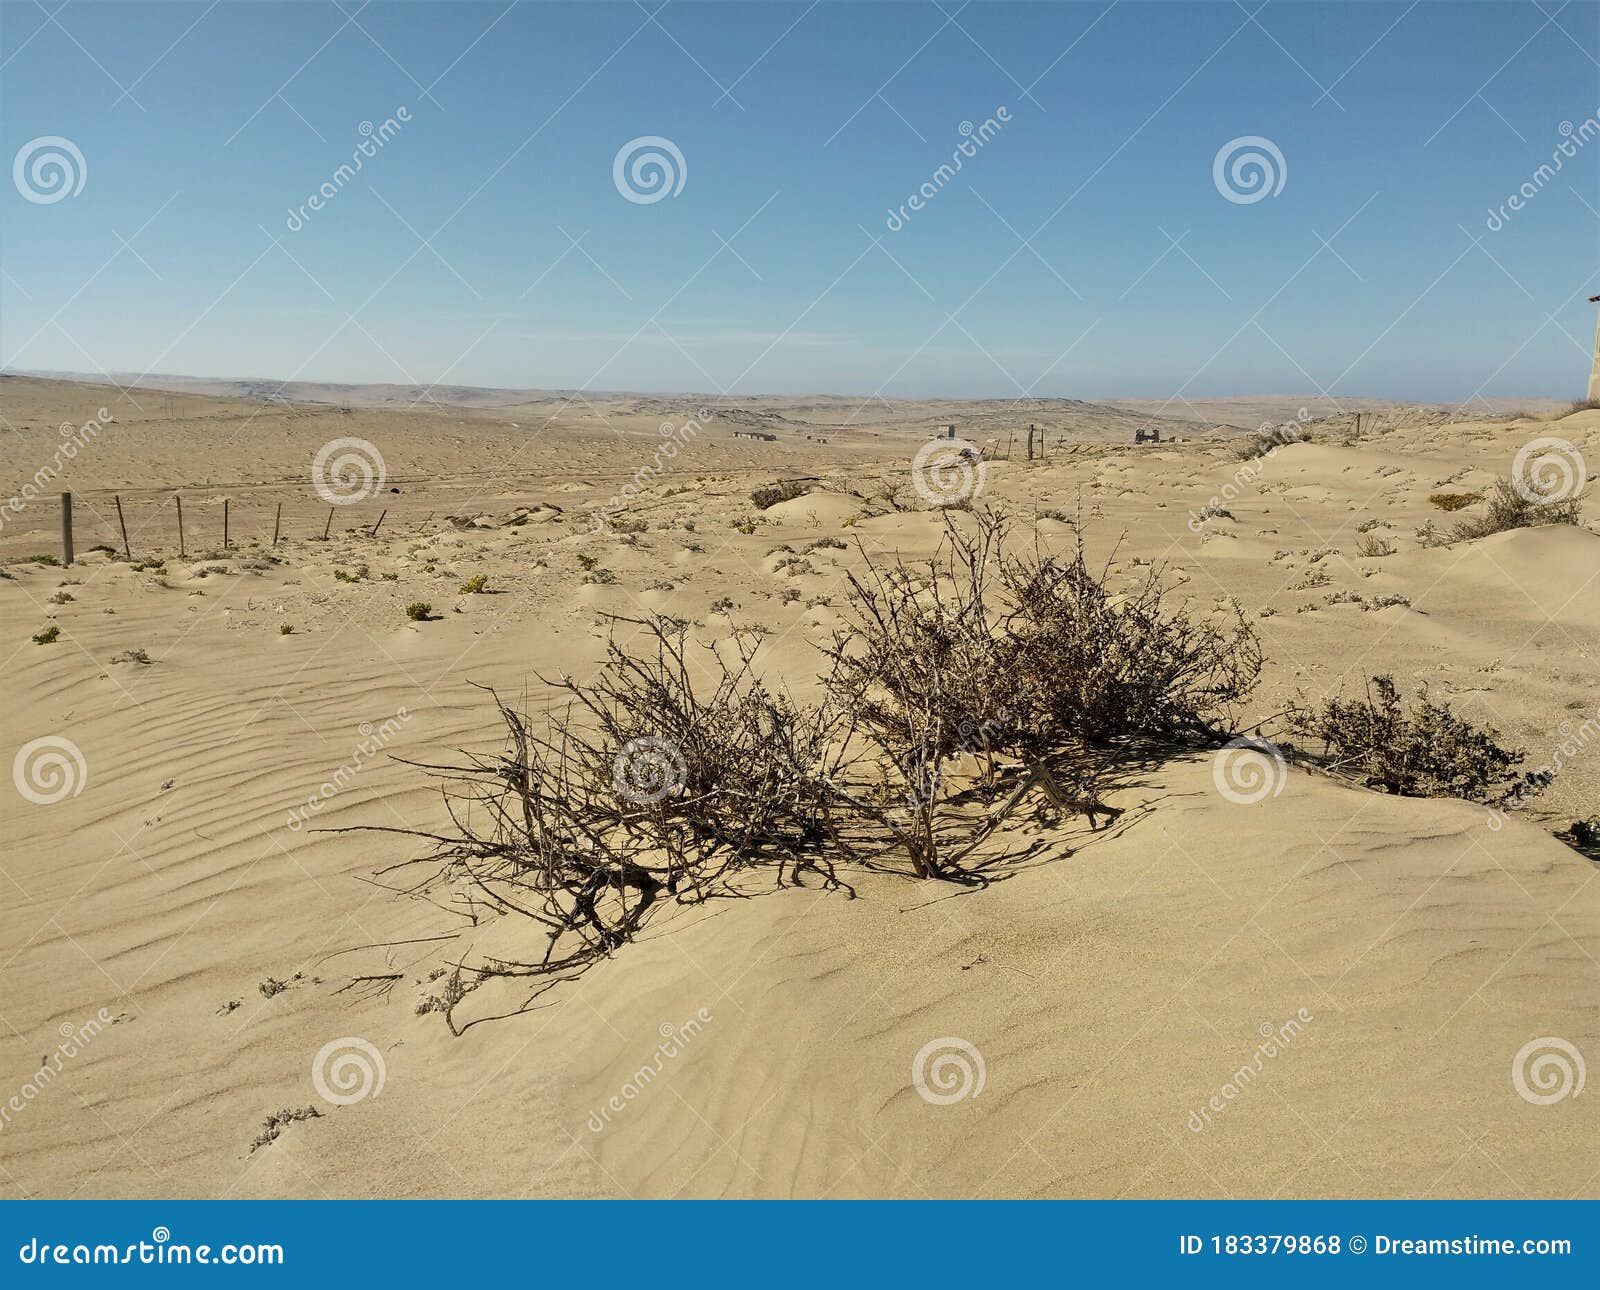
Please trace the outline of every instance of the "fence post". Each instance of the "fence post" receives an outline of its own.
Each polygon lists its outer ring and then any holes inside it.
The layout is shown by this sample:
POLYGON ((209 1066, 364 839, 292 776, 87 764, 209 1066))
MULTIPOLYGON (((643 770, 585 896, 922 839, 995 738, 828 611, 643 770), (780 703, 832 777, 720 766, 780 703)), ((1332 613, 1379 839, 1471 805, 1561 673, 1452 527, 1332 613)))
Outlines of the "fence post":
POLYGON ((176 503, 180 545, 180 558, 186 558, 186 554, 181 494, 176 496, 176 503))
POLYGON ((330 505, 330 509, 328 518, 323 536, 324 541, 328 540, 329 534, 331 530, 331 524, 334 513, 334 507, 330 505))
POLYGON ((279 539, 280 526, 281 522, 282 503, 280 501, 277 506, 274 525, 273 546, 276 546, 279 539))
POLYGON ((229 499, 224 497, 224 550, 228 550, 229 544, 229 499))
POLYGON ((71 492, 61 492, 61 535, 64 565, 71 566, 74 560, 72 497, 71 492))
POLYGON ((375 537, 379 527, 383 521, 387 513, 386 508, 381 512, 377 521, 373 526, 371 531, 368 537, 375 537))
POLYGON ((131 555, 120 496, 116 494, 115 499, 124 547, 125 558, 131 561, 131 555))

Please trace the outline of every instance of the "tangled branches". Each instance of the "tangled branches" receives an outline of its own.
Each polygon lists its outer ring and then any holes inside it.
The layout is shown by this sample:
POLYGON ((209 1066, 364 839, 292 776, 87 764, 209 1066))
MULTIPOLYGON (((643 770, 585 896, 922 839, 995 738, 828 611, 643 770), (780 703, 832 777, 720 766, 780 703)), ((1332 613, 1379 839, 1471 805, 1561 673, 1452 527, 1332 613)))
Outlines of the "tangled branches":
POLYGON ((1036 788, 1059 812, 1117 818, 1099 799, 1106 752, 1131 741, 1212 735, 1222 709, 1253 687, 1261 659, 1247 624, 1191 617, 1154 573, 1132 589, 1112 589, 1109 569, 1091 570, 1080 542, 1070 556, 1007 552, 1004 515, 979 511, 944 518, 945 536, 935 556, 921 565, 864 563, 851 579, 845 626, 827 648, 820 702, 804 705, 762 683, 754 668, 756 637, 738 633, 716 646, 691 646, 684 623, 662 618, 616 621, 633 632, 628 644, 613 638, 595 680, 549 682, 564 702, 537 723, 495 699, 508 739, 500 756, 429 768, 445 780, 451 831, 414 834, 431 844, 409 893, 446 900, 476 926, 485 915, 526 917, 543 930, 542 953, 458 964, 444 993, 429 1003, 458 1031, 452 1012, 466 994, 489 977, 539 977, 534 994, 598 962, 637 934, 655 908, 751 894, 752 883, 844 885, 838 866, 886 867, 902 851, 916 877, 983 881, 961 862, 1036 788))

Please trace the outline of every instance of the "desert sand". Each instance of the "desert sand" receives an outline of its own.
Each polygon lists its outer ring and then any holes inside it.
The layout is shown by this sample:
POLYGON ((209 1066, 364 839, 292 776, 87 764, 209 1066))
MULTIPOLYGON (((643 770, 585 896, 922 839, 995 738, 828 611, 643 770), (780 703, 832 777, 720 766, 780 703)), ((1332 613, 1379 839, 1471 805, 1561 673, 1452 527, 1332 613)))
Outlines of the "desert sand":
POLYGON ((1600 804, 1600 741, 1569 757, 1549 790, 1504 821, 1467 802, 1387 797, 1296 766, 1276 794, 1247 805, 1219 793, 1210 755, 1154 760, 1114 789, 1115 828, 1021 816, 991 846, 1016 853, 1005 880, 978 891, 880 874, 853 876, 857 896, 800 887, 663 914, 606 962, 535 1001, 502 982, 477 992, 461 1038, 422 1006, 461 955, 529 950, 538 934, 517 919, 475 926, 377 876, 417 850, 405 837, 325 828, 441 825, 438 784, 399 761, 495 754, 503 732, 483 685, 536 711, 550 694, 537 677, 593 670, 614 614, 673 613, 714 641, 738 623, 764 626, 760 667, 805 693, 859 551, 928 555, 941 524, 910 487, 911 457, 940 421, 979 443, 1045 424, 1049 457, 988 462, 981 497, 1057 544, 1079 517, 1092 553, 1127 571, 1155 561, 1201 606, 1237 598, 1259 631, 1268 665, 1243 724, 1393 672, 1549 762, 1600 719, 1600 537, 1595 520, 1425 548, 1417 528, 1452 521, 1428 497, 1486 488, 1530 439, 1556 435, 1600 462, 1600 411, 1534 419, 1430 409, 1370 409, 1358 442, 1336 412, 1241 475, 1227 441, 1267 405, 1123 406, 856 406, 849 400, 770 400, 712 409, 671 397, 384 398, 277 402, 190 388, 176 394, 12 376, 0 382, 8 497, 104 406, 108 423, 0 529, 6 763, 33 740, 66 736, 82 753, 60 801, 7 796, 0 876, 0 1067, 6 1096, 55 1071, 0 1128, 0 1194, 26 1196, 1165 1196, 1600 1196, 1600 1100, 1591 1092, 1542 1107, 1517 1094, 1511 1066, 1526 1043, 1550 1035, 1600 1055, 1600 895, 1595 862, 1555 835, 1600 804), (313 455, 340 436, 376 443, 387 471, 383 491, 332 512, 311 487, 313 455), (981 1058, 982 1088, 944 1106, 917 1094, 912 1066, 930 1044, 954 1039, 981 1058), (317 1096, 312 1062, 328 1044, 352 1039, 383 1072, 346 1106, 317 1096), (58 491, 74 491, 78 563, 56 568, 26 558, 57 552, 58 491), (804 476, 811 492, 757 512, 751 489, 804 476), (270 1115, 310 1105, 318 1109, 252 1150, 270 1115), (1291 1035, 1242 1087, 1235 1074, 1292 1021, 1291 1035), (634 534, 586 519, 616 499, 634 534), (174 495, 182 490, 187 555, 179 558, 174 495), (1142 423, 1179 442, 1132 445, 1142 423), (1386 539, 1391 555, 1358 555, 1365 535, 1386 539), (1214 497, 1229 515, 1189 522, 1214 497), (120 495, 133 562, 121 558, 120 495))

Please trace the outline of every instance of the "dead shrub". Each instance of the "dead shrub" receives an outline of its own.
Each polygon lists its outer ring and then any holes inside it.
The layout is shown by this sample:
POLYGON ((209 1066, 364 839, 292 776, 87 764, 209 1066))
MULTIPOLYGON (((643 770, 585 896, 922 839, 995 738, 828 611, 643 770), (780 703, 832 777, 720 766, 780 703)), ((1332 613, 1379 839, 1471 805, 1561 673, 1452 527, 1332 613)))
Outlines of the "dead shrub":
POLYGON ((810 488, 809 483, 798 481, 780 481, 773 484, 757 488, 750 495, 751 501, 757 510, 765 510, 777 504, 806 494, 810 488))
POLYGON ((1577 524, 1581 499, 1577 497, 1555 500, 1541 500, 1520 490, 1507 480, 1498 480, 1490 494, 1484 515, 1457 524, 1451 533, 1451 541, 1472 540, 1511 530, 1555 524, 1577 524))
POLYGON ((1518 772, 1526 753, 1500 745, 1497 730, 1477 727, 1445 705, 1430 701, 1425 688, 1407 708, 1390 674, 1373 676, 1364 697, 1354 700, 1328 699, 1315 709, 1296 702, 1284 716, 1290 733, 1322 741, 1324 767, 1359 780, 1365 786, 1400 795, 1423 797, 1456 797, 1493 807, 1527 796, 1545 785, 1542 778, 1518 772))
POLYGON ((428 839, 432 851, 396 868, 421 867, 424 875, 406 890, 450 903, 476 923, 484 914, 525 916, 544 928, 543 951, 524 960, 496 958, 455 965, 460 983, 438 1006, 454 1033, 461 1034, 453 1009, 489 977, 535 978, 535 995, 604 958, 635 935, 651 912, 666 901, 688 904, 748 893, 740 878, 764 869, 780 887, 810 872, 826 887, 841 887, 830 858, 841 849, 828 781, 848 752, 835 709, 804 709, 760 683, 752 673, 753 638, 737 637, 732 659, 709 647, 692 664, 685 625, 672 619, 626 621, 648 641, 644 652, 629 652, 612 639, 605 664, 593 682, 553 681, 568 702, 539 722, 496 700, 508 740, 500 756, 425 767, 444 778, 451 833, 382 829, 428 839), (693 668, 711 669, 710 690, 696 689, 693 668))
POLYGON ((982 789, 999 791, 998 762, 1010 761, 1011 797, 978 831, 979 840, 1034 786, 1060 808, 1115 816, 1096 799, 1090 749, 1128 741, 1217 737, 1215 723, 1227 705, 1249 693, 1259 676, 1261 657, 1252 629, 1236 604, 1228 622, 1192 616, 1153 567, 1130 589, 1110 585, 1110 562, 1097 572, 1088 565, 1081 537, 1067 558, 1046 553, 1038 543, 1021 555, 1006 550, 1006 517, 988 509, 974 512, 971 533, 949 517, 941 550, 923 567, 879 566, 867 557, 865 576, 851 575, 846 628, 834 638, 830 690, 879 754, 880 770, 905 789, 909 823, 897 831, 918 875, 941 873, 937 829, 948 763, 965 753, 979 760, 982 789))
POLYGON ((645 647, 627 649, 614 638, 595 680, 550 682, 565 703, 538 721, 495 700, 507 734, 503 752, 425 768, 442 777, 450 825, 444 832, 381 828, 427 840, 428 853, 394 867, 421 873, 402 888, 479 921, 486 915, 520 915, 540 925, 545 941, 537 954, 452 963, 457 985, 431 1005, 458 1035, 457 1005, 489 978, 531 978, 534 996, 614 952, 665 903, 691 904, 814 879, 824 888, 842 888, 841 861, 872 868, 903 851, 917 876, 983 883, 983 866, 960 863, 1036 788, 1057 811, 1087 814, 1092 828, 1120 813, 1099 800, 1105 772, 1124 741, 1215 736, 1226 705, 1250 692, 1260 668, 1259 650, 1237 607, 1228 620, 1192 616, 1153 570, 1131 588, 1112 588, 1107 568, 1089 568, 1081 541, 1069 556, 1005 550, 1005 516, 985 510, 945 519, 945 539, 935 557, 919 565, 867 563, 852 574, 844 627, 825 651, 830 663, 820 703, 805 706, 763 684, 754 671, 759 634, 744 630, 715 646, 692 645, 681 621, 619 619, 645 647))

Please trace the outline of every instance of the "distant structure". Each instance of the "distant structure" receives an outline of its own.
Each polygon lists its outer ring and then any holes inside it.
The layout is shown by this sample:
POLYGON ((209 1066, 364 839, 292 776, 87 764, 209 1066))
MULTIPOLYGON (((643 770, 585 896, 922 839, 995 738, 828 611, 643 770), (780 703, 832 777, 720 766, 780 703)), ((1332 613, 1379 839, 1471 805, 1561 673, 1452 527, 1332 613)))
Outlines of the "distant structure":
POLYGON ((955 439, 955 425, 952 423, 942 423, 936 426, 935 438, 955 439))
MULTIPOLYGON (((1587 393, 1587 398, 1592 401, 1600 400, 1600 321, 1597 321, 1595 351, 1592 363, 1587 393)), ((1589 298, 1591 304, 1600 303, 1600 294, 1589 298)))
POLYGON ((773 442, 777 441, 777 434, 750 430, 737 430, 733 433, 735 438, 767 442, 773 442))
POLYGON ((1159 428, 1147 427, 1141 427, 1136 430, 1134 441, 1136 444, 1161 442, 1159 428))

